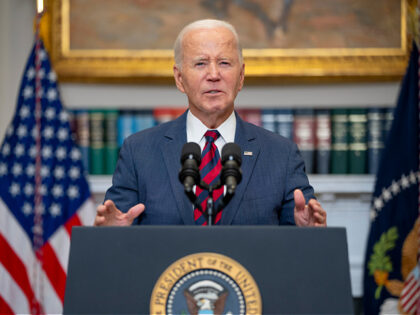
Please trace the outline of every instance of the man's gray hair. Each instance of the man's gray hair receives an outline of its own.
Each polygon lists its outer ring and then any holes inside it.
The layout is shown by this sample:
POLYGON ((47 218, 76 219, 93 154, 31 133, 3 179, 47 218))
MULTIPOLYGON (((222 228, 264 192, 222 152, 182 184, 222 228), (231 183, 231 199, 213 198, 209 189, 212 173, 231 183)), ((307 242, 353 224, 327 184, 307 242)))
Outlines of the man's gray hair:
POLYGON ((205 19, 201 20, 198 20, 187 25, 183 28, 177 37, 174 46, 174 52, 175 64, 180 70, 182 66, 183 53, 182 49, 182 42, 185 35, 187 32, 198 29, 212 29, 220 27, 223 27, 231 31, 235 39, 238 52, 239 60, 242 65, 243 61, 242 50, 239 40, 239 37, 234 27, 229 23, 225 21, 212 19, 205 19))

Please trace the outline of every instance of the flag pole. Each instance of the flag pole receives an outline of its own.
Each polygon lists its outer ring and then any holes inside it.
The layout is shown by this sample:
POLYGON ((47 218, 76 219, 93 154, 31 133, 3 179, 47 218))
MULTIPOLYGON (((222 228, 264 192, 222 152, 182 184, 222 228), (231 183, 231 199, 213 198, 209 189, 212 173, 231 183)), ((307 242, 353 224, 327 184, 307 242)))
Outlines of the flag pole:
MULTIPOLYGON (((43 0, 36 0, 37 4, 36 24, 35 35, 35 117, 36 138, 35 179, 34 204, 34 219, 33 240, 35 255, 38 258, 39 262, 33 269, 34 289, 39 291, 39 302, 41 305, 44 301, 44 293, 43 282, 40 275, 42 271, 44 263, 43 252, 42 247, 44 242, 43 233, 43 210, 42 204, 43 195, 41 190, 42 182, 41 169, 42 165, 41 152, 41 128, 42 108, 41 99, 42 95, 41 68, 42 61, 41 56, 40 22, 44 11, 44 5, 43 0)), ((41 310, 33 309, 31 314, 36 314, 41 310)), ((33 299, 37 300, 37 294, 35 294, 33 299)), ((32 305, 37 305, 36 300, 32 305)))

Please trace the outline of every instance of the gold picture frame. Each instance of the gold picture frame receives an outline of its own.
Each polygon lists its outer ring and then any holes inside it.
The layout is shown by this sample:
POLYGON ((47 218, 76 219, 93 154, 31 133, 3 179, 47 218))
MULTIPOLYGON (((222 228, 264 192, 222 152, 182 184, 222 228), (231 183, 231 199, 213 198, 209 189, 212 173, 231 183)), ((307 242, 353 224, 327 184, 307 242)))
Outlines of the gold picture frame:
MULTIPOLYGON (((272 82, 323 82, 393 80, 399 79, 404 73, 407 63, 410 46, 409 36, 407 32, 407 24, 409 7, 408 0, 399 0, 401 10, 399 33, 400 43, 394 47, 340 48, 266 48, 244 48, 245 71, 247 82, 253 82, 259 84, 266 84, 272 82)), ((71 32, 70 21, 72 0, 57 0, 49 2, 49 24, 50 52, 53 65, 61 81, 98 82, 117 82, 168 83, 172 81, 173 54, 171 49, 117 49, 113 48, 89 49, 77 49, 70 46, 71 32)))

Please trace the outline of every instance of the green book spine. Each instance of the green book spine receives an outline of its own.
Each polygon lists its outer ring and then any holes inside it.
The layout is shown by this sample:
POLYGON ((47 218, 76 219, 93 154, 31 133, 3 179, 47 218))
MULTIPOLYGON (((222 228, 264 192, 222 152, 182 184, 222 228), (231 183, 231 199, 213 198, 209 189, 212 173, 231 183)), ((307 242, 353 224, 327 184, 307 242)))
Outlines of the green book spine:
POLYGON ((90 160, 90 174, 97 175, 104 174, 105 170, 105 163, 104 128, 104 111, 98 110, 93 110, 89 112, 90 126, 90 148, 89 152, 90 160))
POLYGON ((105 113, 105 169, 104 174, 113 174, 117 162, 118 156, 118 151, 117 130, 118 110, 106 110, 105 113))
POLYGON ((367 171, 367 113, 366 109, 350 109, 349 112, 349 174, 365 174, 367 171))
POLYGON ((331 157, 331 174, 346 174, 348 170, 348 113, 346 109, 333 109, 331 112, 332 134, 331 157))

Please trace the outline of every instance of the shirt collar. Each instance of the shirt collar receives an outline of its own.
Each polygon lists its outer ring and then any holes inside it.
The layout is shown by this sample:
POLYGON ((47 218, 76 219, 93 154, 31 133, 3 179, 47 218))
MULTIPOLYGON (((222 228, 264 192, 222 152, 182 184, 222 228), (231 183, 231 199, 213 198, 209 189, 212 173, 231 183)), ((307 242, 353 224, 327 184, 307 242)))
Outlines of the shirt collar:
MULTIPOLYGON (((202 122, 189 111, 188 110, 187 119, 187 142, 195 142, 200 144, 201 143, 205 133, 209 128, 205 126, 202 122)), ((217 129, 221 136, 218 140, 221 139, 221 145, 224 145, 225 143, 234 142, 236 127, 236 118, 234 110, 232 113, 217 129)), ((218 149, 221 150, 221 147, 218 149)))

